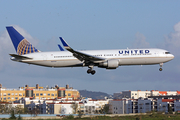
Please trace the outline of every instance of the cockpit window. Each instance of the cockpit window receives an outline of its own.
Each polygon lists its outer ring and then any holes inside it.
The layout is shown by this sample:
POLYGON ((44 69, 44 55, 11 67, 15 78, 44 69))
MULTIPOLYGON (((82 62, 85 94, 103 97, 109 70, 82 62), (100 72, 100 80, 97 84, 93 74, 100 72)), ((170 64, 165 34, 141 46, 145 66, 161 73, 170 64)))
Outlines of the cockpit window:
POLYGON ((170 52, 165 52, 165 54, 170 54, 170 52))

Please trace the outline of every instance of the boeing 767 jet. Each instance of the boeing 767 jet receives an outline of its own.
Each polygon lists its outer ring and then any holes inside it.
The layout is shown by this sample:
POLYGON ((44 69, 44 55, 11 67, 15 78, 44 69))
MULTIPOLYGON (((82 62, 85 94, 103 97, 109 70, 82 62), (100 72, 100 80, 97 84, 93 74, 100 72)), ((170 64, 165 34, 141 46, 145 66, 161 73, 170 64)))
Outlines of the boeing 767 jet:
POLYGON ((37 49, 27 40, 15 29, 11 26, 8 27, 6 27, 13 44, 17 54, 10 54, 11 58, 11 60, 15 61, 20 62, 37 65, 49 67, 88 67, 87 73, 90 74, 90 72, 93 76, 96 72, 92 67, 97 66, 101 68, 111 69, 115 69, 123 65, 148 65, 159 64, 160 66, 159 70, 162 71, 163 62, 164 63, 165 63, 173 59, 175 57, 167 51, 162 49, 153 49, 155 48, 147 49, 125 49, 103 50, 92 50, 80 51, 72 49, 62 37, 60 37, 60 39, 64 47, 67 51, 64 51, 59 44, 60 50, 61 51, 51 52, 42 52, 37 49))

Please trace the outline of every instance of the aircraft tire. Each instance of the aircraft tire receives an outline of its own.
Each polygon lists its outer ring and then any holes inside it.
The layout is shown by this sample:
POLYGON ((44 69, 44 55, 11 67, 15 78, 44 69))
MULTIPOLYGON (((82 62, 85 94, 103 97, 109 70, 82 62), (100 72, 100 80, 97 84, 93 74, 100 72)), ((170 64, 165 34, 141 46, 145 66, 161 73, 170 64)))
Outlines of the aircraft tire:
POLYGON ((97 72, 94 70, 92 70, 91 73, 93 75, 97 72))
POLYGON ((162 71, 162 68, 159 68, 159 71, 162 71))
POLYGON ((87 72, 89 74, 93 71, 90 69, 88 69, 87 72))

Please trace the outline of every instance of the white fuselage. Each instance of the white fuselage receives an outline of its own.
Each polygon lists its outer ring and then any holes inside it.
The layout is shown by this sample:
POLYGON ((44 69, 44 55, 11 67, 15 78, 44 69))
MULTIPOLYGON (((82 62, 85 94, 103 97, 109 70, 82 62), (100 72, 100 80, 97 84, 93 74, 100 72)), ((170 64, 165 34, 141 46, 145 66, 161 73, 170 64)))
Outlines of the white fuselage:
MULTIPOLYGON (((104 58, 106 60, 110 60, 114 59, 119 60, 119 66, 124 65, 147 65, 163 63, 167 62, 173 59, 175 57, 167 51, 162 49, 118 49, 114 50, 95 50, 79 51, 93 56, 104 58)), ((84 66, 83 62, 74 57, 72 53, 68 51, 60 51, 56 52, 39 52, 22 55, 33 59, 22 60, 18 62, 23 62, 25 63, 38 65, 50 67, 73 67, 84 66)), ((19 61, 12 57, 11 59, 15 61, 19 61)))

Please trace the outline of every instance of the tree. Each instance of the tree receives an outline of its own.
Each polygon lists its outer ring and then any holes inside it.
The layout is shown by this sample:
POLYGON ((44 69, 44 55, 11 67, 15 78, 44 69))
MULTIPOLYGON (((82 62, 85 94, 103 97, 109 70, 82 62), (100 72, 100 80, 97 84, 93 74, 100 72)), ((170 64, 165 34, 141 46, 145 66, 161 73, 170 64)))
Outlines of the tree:
POLYGON ((71 108, 73 109, 73 114, 76 114, 78 110, 78 103, 75 103, 75 102, 71 104, 71 108))
POLYGON ((108 112, 109 114, 109 104, 105 104, 103 108, 101 108, 101 113, 107 114, 108 112))
POLYGON ((168 110, 169 114, 172 114, 173 113, 172 106, 171 107, 168 103, 168 110))
POLYGON ((17 120, 22 120, 22 118, 19 113, 19 117, 18 115, 17 120))
POLYGON ((78 113, 78 117, 81 118, 83 114, 83 112, 79 109, 78 113))
POLYGON ((37 116, 38 113, 39 115, 40 111, 38 108, 34 108, 28 112, 31 113, 29 114, 36 116, 37 116))
POLYGON ((14 110, 11 110, 11 117, 8 119, 16 119, 15 112, 14 114, 14 110))

